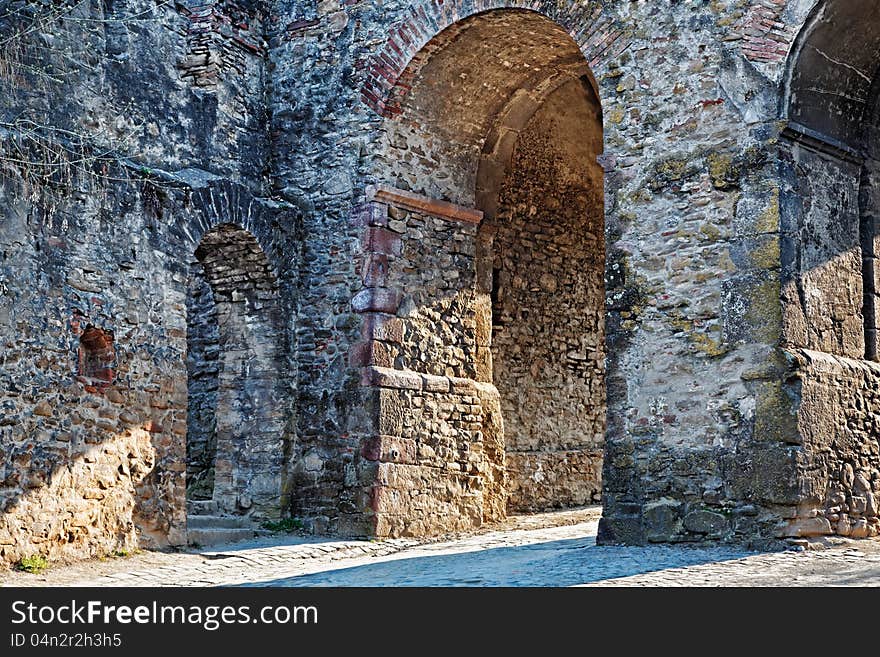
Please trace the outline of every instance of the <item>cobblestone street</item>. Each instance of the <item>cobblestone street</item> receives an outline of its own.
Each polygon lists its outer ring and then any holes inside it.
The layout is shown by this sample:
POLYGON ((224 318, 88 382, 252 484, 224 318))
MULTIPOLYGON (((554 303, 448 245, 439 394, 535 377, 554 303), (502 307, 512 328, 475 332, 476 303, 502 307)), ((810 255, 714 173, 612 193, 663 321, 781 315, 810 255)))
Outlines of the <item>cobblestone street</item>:
POLYGON ((144 552, 128 557, 56 567, 40 575, 12 572, 0 575, 0 584, 7 586, 205 586, 228 585, 267 586, 765 586, 880 585, 880 541, 843 541, 823 549, 769 553, 758 553, 731 547, 698 548, 677 546, 629 547, 602 547, 594 545, 600 509, 590 508, 573 511, 515 517, 493 530, 426 543, 407 539, 376 541, 340 541, 298 537, 268 538, 216 548, 174 553, 144 552))

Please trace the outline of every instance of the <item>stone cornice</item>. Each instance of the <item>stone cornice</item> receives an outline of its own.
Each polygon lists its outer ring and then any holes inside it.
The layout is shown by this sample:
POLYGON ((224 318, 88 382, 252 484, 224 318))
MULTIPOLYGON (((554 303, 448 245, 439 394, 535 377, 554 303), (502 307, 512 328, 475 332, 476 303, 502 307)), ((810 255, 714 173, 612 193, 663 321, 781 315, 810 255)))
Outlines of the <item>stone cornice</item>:
POLYGON ((376 201, 397 207, 425 213, 440 218, 472 224, 479 224, 483 218, 483 212, 449 202, 435 199, 426 196, 384 185, 375 185, 367 188, 367 201, 376 201))

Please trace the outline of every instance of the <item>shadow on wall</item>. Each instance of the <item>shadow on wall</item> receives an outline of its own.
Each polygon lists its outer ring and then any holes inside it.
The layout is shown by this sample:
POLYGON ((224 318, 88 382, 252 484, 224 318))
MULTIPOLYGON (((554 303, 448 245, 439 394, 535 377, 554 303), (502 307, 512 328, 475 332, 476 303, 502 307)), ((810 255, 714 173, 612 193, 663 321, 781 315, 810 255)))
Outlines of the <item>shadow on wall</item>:
POLYGON ((874 0, 858 3, 829 0, 818 3, 793 48, 780 112, 788 121, 780 148, 783 184, 779 199, 779 236, 781 256, 782 343, 797 367, 790 395, 799 399, 799 438, 806 452, 802 473, 799 519, 791 521, 790 532, 810 534, 837 534, 861 538, 879 533, 878 500, 880 493, 880 452, 875 415, 880 408, 880 368, 877 348, 880 236, 880 154, 877 137, 880 133, 880 17, 880 2, 874 0))
MULTIPOLYGON (((139 240, 124 240, 111 231, 84 239, 75 233, 63 240, 38 234, 36 251, 29 251, 30 240, 17 241, 6 226, 14 250, 39 286, 15 288, 12 304, 22 304, 19 318, 35 316, 34 327, 18 328, 13 337, 20 347, 1 354, 0 435, 4 462, 0 463, 0 558, 8 563, 35 553, 57 560, 88 558, 130 548, 185 544, 185 454, 187 379, 183 356, 186 350, 185 276, 187 263, 196 248, 192 236, 202 236, 217 226, 217 216, 243 224, 266 245, 285 277, 271 291, 256 287, 239 297, 230 289, 228 310, 243 304, 256 312, 273 308, 276 318, 278 297, 291 298, 297 281, 298 254, 286 232, 296 230, 296 215, 283 222, 289 207, 264 203, 233 182, 194 180, 176 177, 160 189, 147 182, 142 189, 120 186, 115 196, 136 201, 109 208, 108 216, 118 215, 119 236, 128 226, 146 226, 139 240), (287 249, 278 256, 278 244, 287 249)), ((273 475, 268 465, 286 457, 278 447, 293 403, 291 377, 282 377, 291 386, 282 397, 271 392, 277 383, 272 372, 268 380, 252 377, 251 386, 271 391, 256 397, 285 417, 278 435, 254 452, 262 474, 273 475)), ((286 349, 293 317, 277 318, 285 374, 296 373, 286 349)), ((276 510, 282 502, 281 491, 273 488, 271 498, 276 510)), ((83 220, 83 230, 93 229, 91 214, 83 220)), ((93 195, 104 216, 103 196, 93 195)), ((221 250, 228 262, 235 265, 236 257, 221 250)), ((33 229, 22 221, 21 232, 33 229)), ((248 323, 246 314, 235 326, 248 323)), ((251 244, 242 253, 253 255, 251 244)), ((247 371, 248 361, 238 362, 247 371)))
MULTIPOLYGON (((32 453, 19 453, 14 456, 14 465, 28 472, 27 480, 19 482, 23 492, 5 502, 0 535, 0 555, 6 562, 13 562, 37 552, 51 559, 87 558, 142 547, 135 529, 136 505, 144 500, 137 488, 147 484, 153 472, 156 456, 152 434, 144 428, 133 428, 128 431, 110 436, 86 448, 74 460, 55 466, 49 474, 37 463, 31 463, 32 453)), ((158 512, 147 523, 139 523, 140 530, 160 545, 170 542, 182 542, 182 537, 169 534, 171 528, 158 512)))

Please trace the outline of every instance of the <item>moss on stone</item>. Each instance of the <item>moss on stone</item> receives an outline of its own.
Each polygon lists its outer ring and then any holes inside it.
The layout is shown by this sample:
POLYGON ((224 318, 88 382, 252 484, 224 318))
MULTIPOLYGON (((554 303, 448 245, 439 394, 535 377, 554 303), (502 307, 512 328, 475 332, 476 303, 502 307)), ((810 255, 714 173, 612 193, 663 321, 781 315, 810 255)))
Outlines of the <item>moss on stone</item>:
POLYGON ((697 351, 711 357, 716 357, 725 355, 730 349, 729 345, 725 344, 720 338, 716 340, 706 334, 698 332, 692 332, 688 336, 692 344, 697 351))
POLYGON ((768 381, 758 384, 756 396, 755 421, 755 438, 759 441, 771 441, 790 442, 797 437, 796 420, 796 412, 792 398, 786 393, 780 381, 768 381))
POLYGON ((778 350, 773 350, 767 358, 756 364, 752 367, 744 371, 741 375, 742 380, 747 381, 770 380, 777 379, 785 373, 789 371, 789 364, 778 350))
POLYGON ((721 233, 720 229, 716 226, 710 223, 706 223, 700 227, 700 231, 708 240, 713 241, 717 241, 721 237, 721 233))
POLYGON ((676 183, 680 182, 686 178, 688 174, 688 160, 680 158, 669 158, 655 164, 653 174, 647 182, 647 187, 654 192, 660 191, 667 187, 672 183, 676 183))
POLYGON ((670 325, 679 331, 683 333, 693 348, 698 352, 711 357, 715 357, 722 356, 729 352, 730 348, 722 339, 720 335, 721 331, 719 327, 712 331, 719 334, 716 340, 708 334, 695 329, 693 320, 687 318, 680 315, 670 321, 670 325))
POLYGON ((761 233, 773 233, 779 231, 780 217, 779 188, 773 188, 768 206, 757 219, 755 227, 756 232, 761 233))
POLYGON ((676 317, 670 321, 670 325, 679 330, 680 331, 688 332, 692 330, 693 326, 692 321, 685 319, 681 317, 676 317))
POLYGON ((768 344, 775 344, 780 339, 781 315, 780 284, 778 280, 770 279, 753 286, 748 295, 749 308, 745 314, 745 318, 751 329, 752 336, 755 341, 764 342, 768 344))
POLYGON ((780 265, 780 248, 778 238, 773 237, 766 240, 751 251, 750 256, 751 263, 757 268, 766 270, 778 268, 780 265))
POLYGON ((649 191, 644 188, 640 188, 640 189, 629 196, 629 197, 633 203, 646 203, 650 201, 652 197, 649 191))
POLYGON ((687 165, 686 160, 670 159, 658 163, 656 170, 657 173, 669 180, 681 180, 687 165))
POLYGON ((30 555, 20 559, 16 565, 16 570, 33 574, 40 574, 49 568, 49 563, 47 559, 41 555, 30 555))
POLYGON ((718 189, 727 189, 733 186, 736 178, 733 164, 733 160, 731 156, 711 153, 706 160, 713 186, 718 189))

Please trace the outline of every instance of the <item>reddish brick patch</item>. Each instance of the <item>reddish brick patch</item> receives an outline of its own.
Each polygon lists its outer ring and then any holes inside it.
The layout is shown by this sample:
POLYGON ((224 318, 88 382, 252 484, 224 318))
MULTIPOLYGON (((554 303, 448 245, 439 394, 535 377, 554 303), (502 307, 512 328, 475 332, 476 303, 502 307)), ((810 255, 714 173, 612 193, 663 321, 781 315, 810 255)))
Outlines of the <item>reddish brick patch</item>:
MULTIPOLYGON (((79 376, 89 382, 87 388, 107 387, 115 380, 115 373, 114 369, 116 356, 114 346, 114 337, 112 332, 89 325, 81 334, 78 358, 78 366, 79 376)), ((90 393, 98 390, 89 390, 90 393)))
POLYGON ((763 0, 753 3, 744 16, 739 28, 742 39, 741 50, 747 59, 757 62, 778 62, 784 60, 796 35, 795 31, 780 20, 787 0, 763 0))

